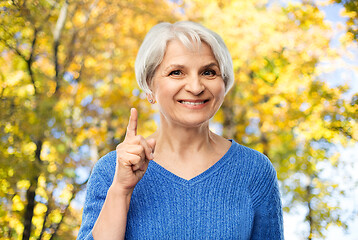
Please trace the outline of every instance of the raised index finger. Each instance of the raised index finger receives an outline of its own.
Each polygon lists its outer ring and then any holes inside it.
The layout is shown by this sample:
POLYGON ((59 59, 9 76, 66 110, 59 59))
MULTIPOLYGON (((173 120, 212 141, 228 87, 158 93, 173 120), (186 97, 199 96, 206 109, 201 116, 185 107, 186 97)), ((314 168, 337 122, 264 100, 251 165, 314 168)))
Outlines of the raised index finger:
POLYGON ((136 109, 135 108, 131 108, 129 122, 127 128, 126 137, 132 137, 137 135, 137 122, 138 114, 136 109))

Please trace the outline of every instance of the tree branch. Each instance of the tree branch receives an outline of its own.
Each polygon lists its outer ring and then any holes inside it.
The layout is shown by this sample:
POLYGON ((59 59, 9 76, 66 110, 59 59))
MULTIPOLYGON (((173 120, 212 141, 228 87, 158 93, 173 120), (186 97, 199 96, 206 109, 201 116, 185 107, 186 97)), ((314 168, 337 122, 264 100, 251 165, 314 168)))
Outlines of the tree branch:
POLYGON ((34 29, 34 36, 32 41, 30 55, 27 61, 26 60, 28 70, 30 77, 32 83, 34 88, 35 96, 38 95, 38 90, 36 86, 35 79, 32 68, 32 64, 34 59, 34 55, 35 47, 37 39, 38 30, 35 26, 34 29))
MULTIPOLYGON (((74 57, 74 52, 73 48, 80 30, 81 29, 75 29, 72 35, 70 43, 68 48, 67 55, 67 59, 64 64, 64 69, 67 69, 74 57)), ((95 0, 90 6, 88 11, 87 11, 85 15, 85 19, 83 25, 85 26, 87 25, 90 18, 90 16, 93 10, 97 5, 98 4, 98 0, 95 0)), ((76 11, 78 6, 76 6, 75 12, 76 11)), ((82 71, 82 67, 81 65, 81 69, 82 71)), ((80 77, 76 78, 79 79, 80 77)))
POLYGON ((68 0, 66 0, 61 8, 59 16, 57 21, 55 29, 53 33, 54 41, 53 50, 54 48, 54 58, 55 76, 56 86, 55 93, 58 93, 60 89, 60 69, 58 55, 58 50, 60 43, 60 39, 67 15, 68 9, 68 4, 69 6, 68 0))
POLYGON ((0 37, 1 42, 3 42, 6 47, 10 50, 14 52, 25 61, 27 61, 27 59, 20 51, 20 50, 15 47, 11 46, 5 39, 1 38, 0 37))

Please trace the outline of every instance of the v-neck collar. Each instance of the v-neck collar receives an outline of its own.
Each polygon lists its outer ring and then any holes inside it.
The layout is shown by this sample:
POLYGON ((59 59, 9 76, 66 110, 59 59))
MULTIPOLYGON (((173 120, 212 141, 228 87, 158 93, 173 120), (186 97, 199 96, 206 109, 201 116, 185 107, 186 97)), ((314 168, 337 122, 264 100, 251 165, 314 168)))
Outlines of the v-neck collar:
POLYGON ((227 152, 214 164, 206 170, 205 171, 190 179, 189 180, 182 178, 163 167, 159 164, 154 161, 150 161, 148 168, 152 169, 156 172, 167 178, 169 180, 173 182, 177 183, 181 185, 191 186, 206 179, 216 172, 223 166, 224 166, 226 162, 230 160, 232 155, 235 153, 234 149, 237 144, 236 142, 231 139, 228 140, 231 142, 231 145, 227 152))

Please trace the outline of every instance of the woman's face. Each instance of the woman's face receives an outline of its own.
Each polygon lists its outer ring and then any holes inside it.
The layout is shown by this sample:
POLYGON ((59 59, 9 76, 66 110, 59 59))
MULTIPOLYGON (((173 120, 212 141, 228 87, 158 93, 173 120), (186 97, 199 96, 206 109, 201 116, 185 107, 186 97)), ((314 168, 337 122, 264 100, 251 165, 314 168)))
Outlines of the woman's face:
POLYGON ((162 119, 171 124, 177 124, 189 127, 195 127, 207 122, 217 111, 223 102, 225 94, 225 85, 221 75, 219 66, 210 48, 206 43, 202 42, 200 49, 191 50, 186 47, 178 40, 169 41, 162 63, 157 68, 152 83, 151 88, 154 97, 158 103, 162 119))

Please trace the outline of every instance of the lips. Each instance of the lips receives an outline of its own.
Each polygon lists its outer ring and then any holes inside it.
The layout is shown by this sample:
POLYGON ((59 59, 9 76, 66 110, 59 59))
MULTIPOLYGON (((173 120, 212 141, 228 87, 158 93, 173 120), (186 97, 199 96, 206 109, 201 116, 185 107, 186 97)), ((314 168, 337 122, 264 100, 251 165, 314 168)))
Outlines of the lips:
POLYGON ((197 110, 201 109, 205 107, 209 101, 209 99, 201 99, 197 100, 185 99, 180 99, 182 100, 178 100, 178 101, 181 105, 182 106, 188 109, 197 110))
POLYGON ((185 101, 181 101, 182 104, 195 105, 205 104, 204 103, 204 101, 198 102, 193 102, 185 101))
POLYGON ((182 104, 195 106, 203 104, 207 102, 208 101, 210 100, 180 100, 177 102, 180 102, 182 104))

